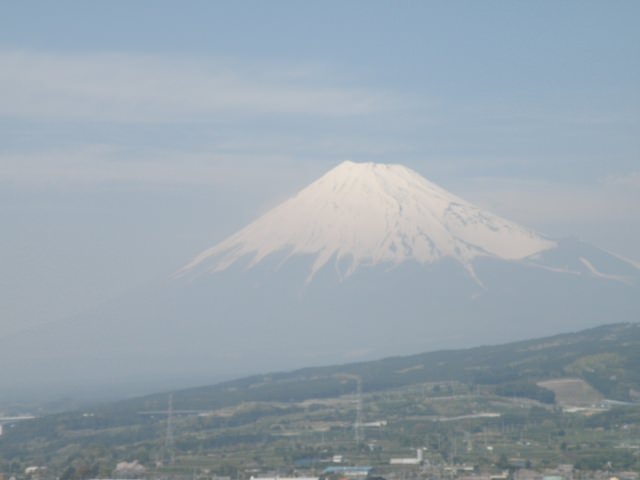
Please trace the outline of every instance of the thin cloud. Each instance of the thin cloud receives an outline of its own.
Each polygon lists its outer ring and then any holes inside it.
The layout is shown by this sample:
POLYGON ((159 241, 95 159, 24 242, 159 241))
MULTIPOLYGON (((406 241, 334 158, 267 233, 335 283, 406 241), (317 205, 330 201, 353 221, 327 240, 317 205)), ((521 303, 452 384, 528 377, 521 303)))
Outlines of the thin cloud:
POLYGON ((469 181, 460 187, 460 193, 482 206, 497 212, 509 218, 532 226, 567 225, 582 222, 595 223, 599 221, 621 221, 640 217, 640 192, 620 189, 606 180, 589 184, 579 184, 511 178, 496 178, 484 177, 469 181))
POLYGON ((571 184, 560 182, 540 181, 511 178, 482 178, 458 186, 457 190, 463 197, 519 223, 555 238, 575 236, 614 253, 638 260, 637 246, 640 242, 640 188, 622 188, 607 179, 589 184, 571 184))
POLYGON ((625 175, 613 175, 606 177, 605 184, 612 187, 623 187, 636 189, 640 189, 640 171, 636 171, 625 175))
POLYGON ((305 172, 309 169, 314 170, 312 162, 295 159, 287 155, 242 153, 188 152, 163 149, 138 149, 106 144, 94 144, 72 149, 35 151, 29 152, 0 153, 0 182, 22 188, 52 188, 74 189, 112 184, 129 184, 141 186, 169 188, 193 185, 212 186, 235 186, 239 188, 249 188, 269 182, 285 182, 289 179, 305 178, 305 172))
POLYGON ((388 93, 358 88, 328 86, 317 81, 324 78, 316 70, 293 64, 289 67, 261 65, 243 65, 207 58, 189 58, 127 54, 98 54, 82 55, 5 51, 0 51, 0 89, 4 92, 0 106, 0 115, 15 117, 130 122, 163 122, 189 119, 208 118, 212 115, 300 114, 309 115, 359 115, 386 110, 394 104, 394 98, 388 93))

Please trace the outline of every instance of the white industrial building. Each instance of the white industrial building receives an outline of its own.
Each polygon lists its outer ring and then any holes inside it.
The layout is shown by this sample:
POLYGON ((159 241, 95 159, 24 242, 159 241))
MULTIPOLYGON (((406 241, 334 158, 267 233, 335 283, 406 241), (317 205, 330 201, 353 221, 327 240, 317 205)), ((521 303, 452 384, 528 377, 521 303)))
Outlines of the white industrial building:
POLYGON ((423 450, 420 448, 416 450, 416 458, 390 458, 390 465, 421 465, 423 462, 423 450))

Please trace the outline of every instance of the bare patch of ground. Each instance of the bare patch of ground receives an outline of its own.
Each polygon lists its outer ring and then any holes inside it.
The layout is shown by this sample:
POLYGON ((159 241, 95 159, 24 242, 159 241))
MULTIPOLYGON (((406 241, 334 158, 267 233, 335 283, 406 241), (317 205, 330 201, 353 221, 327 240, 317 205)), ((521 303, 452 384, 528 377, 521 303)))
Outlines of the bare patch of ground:
POLYGON ((563 406, 591 406, 600 403, 603 399, 602 395, 584 380, 576 378, 564 378, 539 382, 538 385, 542 387, 553 391, 556 396, 556 402, 563 406))

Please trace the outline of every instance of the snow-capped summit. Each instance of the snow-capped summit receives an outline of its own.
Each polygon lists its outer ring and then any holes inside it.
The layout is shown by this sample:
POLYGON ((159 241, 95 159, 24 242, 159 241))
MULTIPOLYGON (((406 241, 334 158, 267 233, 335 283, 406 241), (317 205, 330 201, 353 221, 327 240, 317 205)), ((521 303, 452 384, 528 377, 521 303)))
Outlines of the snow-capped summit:
POLYGON ((375 265, 385 262, 396 264, 411 260, 425 265, 446 257, 452 258, 472 272, 471 261, 477 257, 494 257, 505 260, 519 260, 555 247, 555 243, 525 228, 479 208, 432 183, 411 169, 395 164, 357 163, 345 161, 308 186, 243 229, 199 255, 182 269, 181 273, 202 268, 212 271, 222 271, 244 256, 250 258, 249 266, 254 266, 274 252, 286 253, 290 257, 298 255, 311 255, 313 260, 308 280, 331 260, 348 266, 344 273, 347 277, 361 265, 375 265))

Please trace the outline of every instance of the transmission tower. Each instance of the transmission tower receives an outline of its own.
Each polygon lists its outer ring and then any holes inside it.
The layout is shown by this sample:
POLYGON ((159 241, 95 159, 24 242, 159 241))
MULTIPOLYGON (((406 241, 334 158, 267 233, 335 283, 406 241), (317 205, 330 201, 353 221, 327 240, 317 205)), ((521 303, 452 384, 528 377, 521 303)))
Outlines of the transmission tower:
POLYGON ((362 379, 359 375, 348 373, 339 373, 334 376, 341 379, 350 380, 354 380, 356 383, 356 417, 354 423, 354 439, 356 444, 358 444, 363 440, 362 427, 362 379))
POLYGON ((356 410, 356 417, 354 425, 354 435, 355 443, 358 444, 362 441, 362 381, 361 377, 357 376, 356 379, 357 387, 356 410))
POLYGON ((167 415, 166 430, 163 460, 169 465, 173 466, 175 463, 174 436, 173 433, 173 393, 169 394, 167 415))

